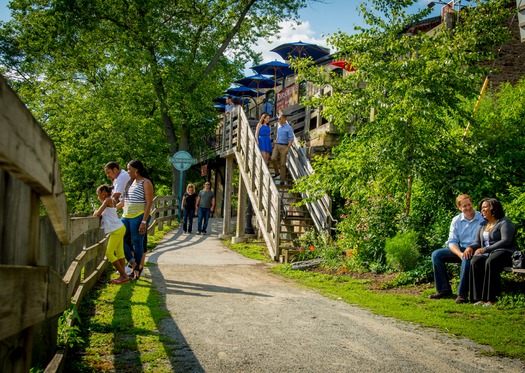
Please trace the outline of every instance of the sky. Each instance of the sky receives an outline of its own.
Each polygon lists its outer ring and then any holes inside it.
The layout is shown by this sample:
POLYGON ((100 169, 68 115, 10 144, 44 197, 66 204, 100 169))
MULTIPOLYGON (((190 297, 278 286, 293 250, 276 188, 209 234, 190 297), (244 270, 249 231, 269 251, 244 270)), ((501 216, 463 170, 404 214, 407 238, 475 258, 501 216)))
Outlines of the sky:
MULTIPOLYGON (((262 39, 255 48, 257 51, 262 53, 263 57, 262 62, 266 62, 275 60, 282 61, 281 57, 270 50, 279 45, 288 42, 300 41, 317 44, 326 47, 326 37, 340 30, 350 34, 354 33, 354 25, 362 24, 362 20, 357 11, 358 4, 363 0, 324 0, 318 3, 310 1, 308 7, 300 11, 301 25, 293 24, 290 22, 283 22, 280 38, 269 44, 262 39)), ((8 20, 10 16, 9 8, 7 8, 8 0, 0 0, 0 20, 8 20)), ((431 0, 419 0, 415 10, 418 8, 425 8, 431 0)), ((437 5, 431 16, 439 15, 441 6, 437 5)))

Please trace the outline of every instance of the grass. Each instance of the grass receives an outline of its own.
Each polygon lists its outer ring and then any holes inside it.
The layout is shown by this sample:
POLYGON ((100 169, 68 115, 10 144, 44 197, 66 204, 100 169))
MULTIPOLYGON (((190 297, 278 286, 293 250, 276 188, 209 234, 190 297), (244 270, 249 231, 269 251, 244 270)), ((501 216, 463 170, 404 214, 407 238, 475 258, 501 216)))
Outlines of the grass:
POLYGON ((225 239, 221 242, 232 250, 248 258, 265 262, 269 263, 274 261, 270 257, 266 248, 264 241, 259 241, 262 243, 257 243, 257 241, 253 241, 235 244, 232 244, 230 239, 225 239))
MULTIPOLYGON (((150 279, 142 276, 140 281, 134 282, 120 286, 108 285, 109 279, 118 277, 112 266, 108 266, 108 270, 99 283, 84 299, 78 312, 81 318, 81 335, 85 342, 70 351, 64 371, 71 372, 91 372, 114 371, 172 372, 176 370, 175 365, 171 358, 178 345, 160 332, 160 323, 170 315, 165 306, 163 297, 157 292, 150 279)), ((153 236, 148 237, 148 248, 151 250, 172 227, 165 227, 163 231, 158 232, 153 236)), ((147 262, 148 267, 153 265, 147 262)))
MULTIPOLYGON (((79 311, 82 320, 81 329, 85 343, 72 351, 65 372, 133 371, 156 372, 168 372, 179 371, 172 359, 176 352, 177 344, 159 332, 161 322, 170 316, 166 310, 163 298, 155 289, 150 280, 144 277, 138 282, 121 286, 107 285, 108 277, 86 297, 79 311)), ((433 328, 457 337, 465 337, 481 344, 491 346, 494 351, 490 354, 525 359, 525 339, 522 334, 525 327, 525 303, 520 301, 505 309, 496 306, 488 308, 475 307, 471 304, 456 304, 453 297, 437 301, 426 298, 433 290, 430 286, 422 287, 420 291, 405 291, 379 290, 373 279, 357 279, 345 274, 336 275, 296 270, 292 270, 290 265, 274 265, 273 272, 291 279, 328 297, 343 300, 350 304, 369 309, 374 313, 433 328)), ((272 263, 264 243, 254 242, 231 244, 229 240, 223 240, 224 244, 245 257, 272 263)), ((148 247, 155 247, 169 228, 149 239, 148 247)), ((107 276, 117 277, 112 268, 107 276)))

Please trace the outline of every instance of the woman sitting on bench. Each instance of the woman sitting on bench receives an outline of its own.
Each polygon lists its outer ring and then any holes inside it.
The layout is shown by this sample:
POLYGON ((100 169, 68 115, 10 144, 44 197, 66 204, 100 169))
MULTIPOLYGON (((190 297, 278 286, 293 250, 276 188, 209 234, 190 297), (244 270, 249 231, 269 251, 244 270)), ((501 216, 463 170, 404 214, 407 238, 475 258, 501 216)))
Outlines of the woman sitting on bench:
POLYGON ((518 250, 515 238, 515 226, 509 219, 505 217, 505 213, 501 204, 496 198, 485 198, 479 203, 479 208, 486 221, 481 224, 476 234, 474 243, 469 246, 474 250, 474 255, 471 260, 470 266, 470 279, 469 283, 471 299, 474 305, 492 306, 496 301, 496 297, 500 294, 501 288, 501 273, 505 267, 510 266, 513 252, 518 250))

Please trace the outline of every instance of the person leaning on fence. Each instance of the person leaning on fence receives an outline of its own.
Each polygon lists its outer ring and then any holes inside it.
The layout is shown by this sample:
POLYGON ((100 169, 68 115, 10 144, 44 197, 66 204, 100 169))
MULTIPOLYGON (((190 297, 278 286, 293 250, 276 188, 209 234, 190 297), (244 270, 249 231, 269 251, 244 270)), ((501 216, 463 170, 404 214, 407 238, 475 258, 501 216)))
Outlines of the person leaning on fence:
POLYGON ((150 213, 153 202, 153 185, 145 168, 141 161, 137 160, 132 160, 127 164, 127 169, 131 179, 128 184, 124 193, 124 199, 123 214, 121 219, 126 227, 126 234, 131 236, 131 247, 129 241, 125 239, 125 252, 126 258, 133 269, 133 274, 132 279, 136 279, 140 278, 144 263, 144 236, 147 232, 147 228, 150 218, 150 213))
POLYGON ((205 189, 200 191, 197 197, 196 202, 196 208, 198 211, 198 228, 197 235, 206 234, 206 232, 210 215, 214 210, 215 206, 215 195, 211 188, 211 184, 208 180, 205 184, 205 189))
POLYGON ((102 227, 105 233, 109 235, 106 250, 106 256, 110 262, 114 265, 120 275, 119 278, 111 280, 111 284, 123 284, 130 280, 125 271, 124 236, 126 232, 126 228, 117 215, 116 201, 111 197, 113 188, 105 184, 97 187, 97 196, 102 205, 92 214, 95 216, 101 217, 102 223, 102 227))
POLYGON ((105 173, 112 182, 113 188, 112 196, 118 204, 121 197, 130 178, 129 174, 125 170, 121 170, 117 162, 111 162, 107 163, 104 168, 105 173))
POLYGON ((516 230, 514 225, 509 219, 505 217, 505 212, 500 202, 494 198, 485 198, 480 202, 479 207, 485 220, 480 226, 476 234, 475 239, 471 246, 475 251, 470 263, 470 285, 471 301, 476 305, 492 306, 495 302, 501 291, 501 273, 505 267, 512 265, 512 255, 518 248, 516 241, 516 230))
POLYGON ((185 192, 183 196, 181 204, 182 204, 181 209, 183 212, 183 223, 182 228, 184 233, 192 233, 193 220, 195 215, 195 212, 197 195, 195 192, 195 188, 194 184, 188 184, 185 192))
POLYGON ((484 221, 482 216, 479 211, 474 210, 470 196, 466 194, 461 194, 456 199, 456 206, 462 212, 453 218, 450 226, 449 235, 446 245, 448 247, 435 250, 432 254, 432 260, 434 271, 434 277, 436 293, 429 296, 430 299, 439 299, 450 295, 452 292, 447 273, 446 263, 461 263, 460 276, 460 281, 458 286, 456 303, 463 303, 467 301, 469 286, 469 277, 470 261, 474 252, 471 245, 475 238, 475 234, 480 224, 484 221))
POLYGON ((287 182, 286 165, 288 153, 293 143, 294 137, 293 128, 287 121, 285 115, 281 114, 277 128, 277 132, 275 146, 274 146, 271 158, 275 174, 274 173, 274 178, 280 177, 280 184, 284 186, 287 182))

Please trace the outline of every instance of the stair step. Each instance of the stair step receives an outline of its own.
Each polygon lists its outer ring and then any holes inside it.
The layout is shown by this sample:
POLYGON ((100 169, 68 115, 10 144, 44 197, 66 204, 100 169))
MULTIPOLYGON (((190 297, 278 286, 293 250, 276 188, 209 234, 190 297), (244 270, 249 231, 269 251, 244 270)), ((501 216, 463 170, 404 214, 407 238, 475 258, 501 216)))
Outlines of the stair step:
POLYGON ((306 222, 301 223, 303 224, 297 224, 281 223, 280 226, 283 227, 288 227, 292 228, 296 227, 301 228, 312 228, 313 226, 313 224, 305 224, 306 222))
POLYGON ((293 215, 285 214, 287 215, 282 218, 284 220, 301 220, 312 221, 311 217, 303 215, 293 215))

